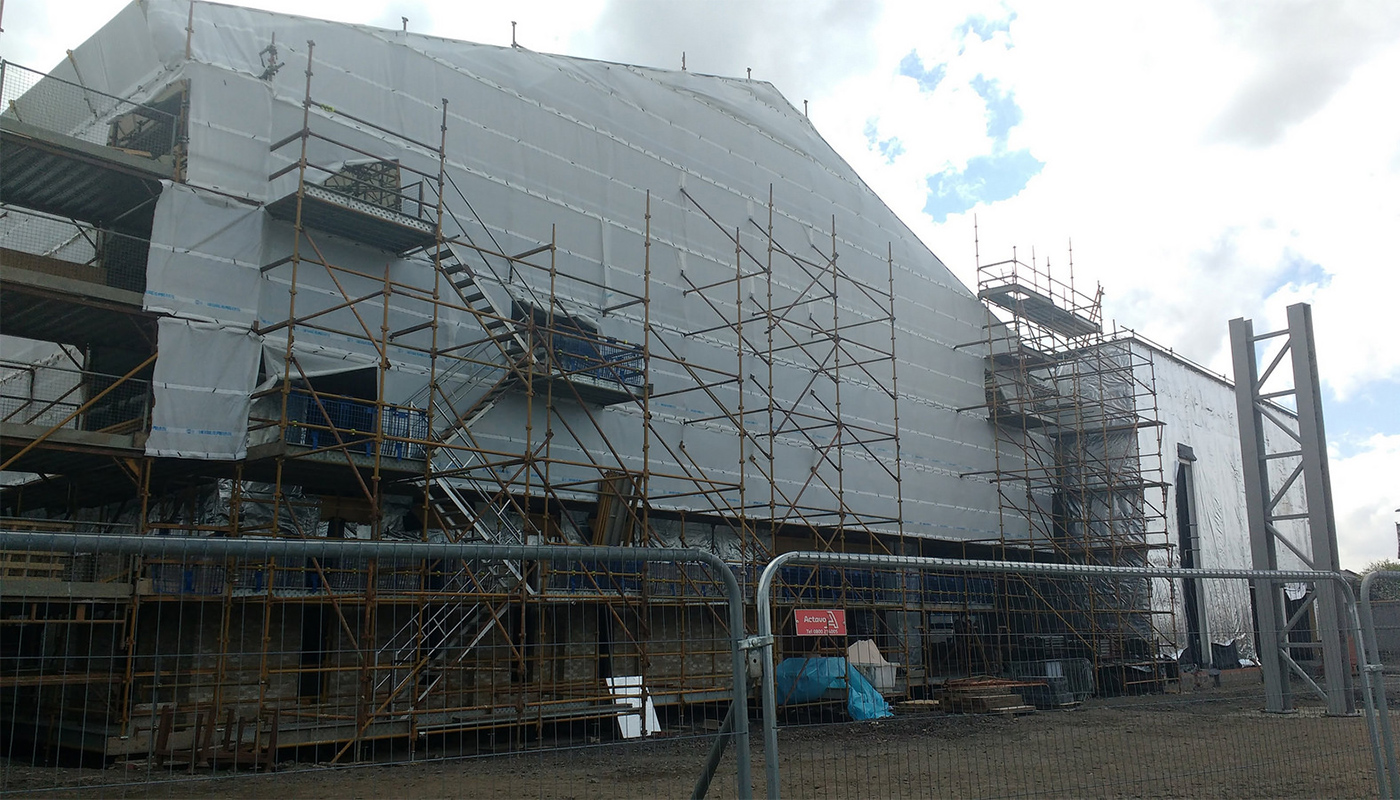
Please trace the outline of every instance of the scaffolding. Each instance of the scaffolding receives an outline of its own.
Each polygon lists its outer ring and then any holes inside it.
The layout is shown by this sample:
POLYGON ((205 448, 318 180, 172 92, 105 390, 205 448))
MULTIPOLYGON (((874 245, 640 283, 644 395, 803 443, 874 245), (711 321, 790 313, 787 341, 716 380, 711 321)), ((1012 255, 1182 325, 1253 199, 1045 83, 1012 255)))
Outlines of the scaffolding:
MULTIPOLYGON (((903 551, 893 253, 843 252, 835 216, 820 234, 830 249, 783 240, 776 219, 803 226, 769 194, 766 225, 752 219, 720 221, 688 190, 681 197, 732 244, 733 263, 699 260, 680 276, 694 312, 685 327, 653 316, 651 194, 642 208, 641 285, 620 289, 563 267, 556 229, 538 231, 536 247, 506 253, 448 170, 449 114, 442 100, 439 141, 420 141, 355 115, 348 105, 313 92, 314 45, 308 44, 301 126, 270 144, 271 185, 293 187, 263 208, 288 233, 286 251, 261 265, 261 276, 285 302, 282 318, 255 323, 263 344, 263 374, 249 413, 247 457, 231 462, 180 462, 147 456, 139 438, 150 423, 150 357, 99 392, 71 388, 45 405, 28 396, 6 411, 44 424, 4 464, 58 475, 117 465, 127 492, 112 505, 85 509, 77 491, 43 495, 48 478, 9 493, 7 527, 125 531, 153 535, 699 546, 720 552, 748 592, 771 555, 789 549, 898 553, 903 551), (116 385, 136 394, 136 436, 117 453, 89 449, 91 462, 44 462, 85 445, 64 440, 65 426, 90 417, 116 385), (325 370, 299 343, 350 340, 373 355, 360 369, 325 370), (732 469, 718 468, 685 438, 702 432, 733 452, 732 469), (842 394, 859 391, 882 399, 874 419, 853 420, 842 394), (601 411, 639 425, 640 451, 622 448, 601 411), (382 272, 337 256, 345 240, 382 254, 382 272), (389 160, 336 132, 367 129, 401 155, 389 160), (722 357, 696 358, 686 342, 708 340, 722 357), (872 475, 861 494, 847 484, 854 466, 872 475), (639 333, 629 341, 601 333, 600 321, 639 333), (794 268, 795 281, 774 277, 779 262, 794 268), (421 388, 396 393, 408 374, 421 388)), ((62 666, 40 653, 21 656, 0 675, 12 711, 31 704, 51 710, 53 723, 32 736, 109 755, 137 754, 233 715, 275 729, 277 746, 331 746, 335 761, 367 757, 373 741, 501 729, 515 746, 550 723, 616 717, 619 693, 609 680, 636 676, 646 703, 697 708, 727 698, 729 676, 722 585, 694 565, 405 562, 364 559, 195 563, 55 553, 6 555, 26 577, 57 577, 93 602, 48 601, 5 623, 28 643, 62 621, 62 666), (62 691, 76 683, 102 688, 100 704, 62 691)), ((787 612, 810 597, 875 605, 859 626, 913 663, 909 614, 927 600, 898 577, 795 567, 783 576, 787 612)), ((142 318, 139 300, 123 313, 142 318)))
MULTIPOLYGON (((894 278, 895 264, 890 245, 882 255, 843 246, 835 216, 824 230, 802 220, 800 232, 779 234, 783 214, 771 188, 764 213, 741 220, 719 220, 692 191, 681 189, 686 200, 699 210, 734 251, 734 273, 699 282, 687 276, 686 294, 699 295, 719 319, 706 333, 724 329, 738 345, 736 400, 729 419, 738 437, 741 482, 736 509, 757 544, 744 555, 748 588, 761 564, 788 550, 902 554, 918 547, 904 532, 894 278), (855 418, 843 407, 850 393, 862 392, 863 417, 855 418), (865 492, 848 487, 848 475, 862 476, 865 492), (778 279, 778 265, 795 278, 778 279)), ((779 626, 790 633, 796 608, 814 603, 853 609, 853 636, 875 639, 883 651, 909 667, 896 691, 905 692, 924 679, 922 646, 913 634, 927 609, 946 608, 947 598, 924 593, 897 571, 793 567, 779 576, 779 626)))
MULTIPOLYGON (((345 516, 320 515, 331 537, 357 518, 374 540, 407 533, 385 530, 386 487, 415 489, 417 536, 467 542, 647 545, 658 541, 653 485, 724 510, 733 485, 706 475, 696 460, 655 437, 651 409, 658 334, 650 316, 649 233, 641 292, 622 291, 560 270, 555 232, 524 253, 505 254, 447 172, 447 100, 442 101, 442 140, 435 145, 408 139, 313 98, 309 67, 303 129, 273 145, 274 150, 300 146, 300 155, 282 173, 296 172, 297 189, 267 208, 296 231, 291 252, 263 269, 271 280, 284 279, 289 299, 287 319, 258 331, 286 336, 282 375, 256 399, 253 429, 275 434, 248 463, 273 464, 270 531, 317 535, 299 521, 291 491, 321 484, 353 495, 335 502, 345 516), (378 363, 365 373, 369 390, 351 394, 301 368, 296 337, 322 334, 373 341, 378 363), (317 133, 312 108, 373 128, 405 150, 436 157, 436 172, 388 162, 336 169, 351 160, 325 151, 353 147, 317 133), (431 266, 431 286, 358 272, 328 259, 318 242, 327 231, 431 266), (569 299, 593 288, 607 288, 613 299, 597 316, 625 315, 644 332, 640 344, 607 337, 569 299), (611 440, 597 410, 624 405, 643 423, 642 453, 622 452, 611 440), (324 270, 339 292, 328 305, 299 313, 295 299, 308 271, 324 270), (415 359, 426 364, 426 383, 403 402, 385 402, 387 376, 415 359), (398 328, 389 318, 396 302, 429 309, 426 320, 398 328), (453 321, 481 334, 461 342, 444 335, 453 321), (654 443, 671 455, 675 471, 658 467, 650 454, 654 443), (323 157, 307 159, 314 138, 323 157)), ((321 702, 294 711, 345 759, 365 740, 503 727, 515 734, 554 721, 613 716, 618 702, 594 664, 606 660, 603 677, 638 675, 648 703, 684 705, 721 699, 727 682, 724 652, 712 632, 725 626, 716 579, 682 566, 575 564, 549 569, 537 563, 385 565, 338 565, 361 621, 359 644, 326 649, 314 665, 291 669, 321 702), (607 654, 569 653, 592 640, 607 654)), ((344 603, 331 596, 300 600, 319 629, 346 628, 344 603)), ((337 583, 336 567, 313 563, 305 581, 337 583)), ((286 705, 297 698, 259 696, 259 707, 286 705)), ((270 610, 278 582, 270 573, 264 603, 270 610)))
MULTIPOLYGON (((1001 537, 973 543, 906 532, 895 276, 895 250, 842 238, 858 220, 804 218, 772 190, 740 212, 731 190, 704 181, 606 213, 639 235, 640 251, 613 255, 636 281, 590 278, 555 225, 511 233, 527 245, 513 254, 496 239, 504 223, 452 177, 448 101, 430 112, 438 134, 414 137, 361 116, 346 98, 317 94, 309 42, 300 115, 268 145, 267 259, 259 264, 261 372, 248 417, 246 458, 206 462, 148 456, 157 315, 141 308, 156 197, 185 181, 188 85, 175 84, 153 104, 133 104, 6 66, 6 136, 5 263, 103 288, 102 304, 31 287, 44 313, 6 303, 6 331, 66 345, 52 363, 0 365, 7 440, 2 468, 41 475, 4 493, 8 527, 171 535, 705 547, 726 559, 747 593, 770 558, 784 551, 999 557, 1132 566, 1167 552, 1151 352, 1103 329, 1098 302, 1015 260, 979 267, 979 294, 988 307, 986 413, 994 428, 1001 537), (350 342, 362 358, 349 367, 319 359, 318 342, 350 342), (653 245, 690 254, 664 281, 653 277, 653 245), (679 221, 689 243, 655 239, 653 213, 679 221), (86 340, 125 338, 136 355, 74 350, 86 340), (33 175, 63 173, 62 191, 9 170, 34 164, 33 175), (64 134, 76 107, 83 138, 64 134)), ((325 745, 338 761, 367 757, 371 741, 494 731, 518 745, 550 724, 617 717, 617 679, 634 679, 641 700, 686 711, 727 697, 727 625, 716 578, 683 565, 389 562, 371 559, 196 563, 53 553, 3 554, 14 577, 65 584, 62 592, 3 619, 4 632, 55 650, 20 654, 0 675, 10 710, 31 703, 63 719, 76 701, 81 724, 34 735, 105 754, 146 753, 161 736, 187 735, 229 714, 275 725, 280 746, 325 745), (64 693, 76 684, 91 686, 101 702, 64 693)), ((890 694, 919 694, 944 676, 1014 670, 1014 662, 1083 654, 1106 686, 1159 685, 1157 596, 1136 582, 1060 583, 848 567, 788 566, 776 580, 780 656, 845 649, 790 637, 798 607, 850 608, 850 631, 905 668, 890 694)))
MULTIPOLYGON (((1001 538, 994 543, 1003 557, 1110 566, 1134 566, 1170 562, 1173 553, 1166 531, 1166 499, 1152 352, 1124 332, 1106 329, 1102 318, 1101 289, 1091 297, 1074 289, 1072 256, 1068 283, 1053 277, 1048 260, 1027 264, 1015 258, 978 266, 978 295, 987 309, 986 411, 996 433, 996 467, 988 477, 996 485, 1001 538)), ((1020 650, 1017 660, 1084 658, 1092 663, 1100 693, 1159 691, 1171 677, 1171 662, 1160 657, 1173 638, 1175 597, 1172 583, 1117 579, 1091 579, 1050 583, 1029 578, 1006 578, 999 585, 1002 625, 1020 650)))
MULTIPOLYGON (((1165 546, 1151 354, 1104 330, 1096 301, 1015 260, 979 268, 979 293, 988 306, 986 413, 995 431, 955 407, 980 399, 981 359, 945 349, 974 331, 982 310, 843 167, 808 171, 832 157, 766 87, 747 85, 763 116, 739 114, 653 72, 563 69, 557 87, 524 70, 515 89, 449 62, 434 48, 386 51, 386 72, 413 86, 355 80, 361 29, 343 38, 345 61, 316 60, 336 46, 306 43, 305 80, 277 61, 275 40, 260 54, 262 72, 234 69, 198 88, 191 125, 190 87, 228 59, 193 56, 194 6, 186 28, 187 77, 128 102, 70 82, 2 66, 6 268, 81 284, 59 297, 40 279, 24 285, 42 313, 0 296, 7 331, 68 347, 43 363, 0 364, 6 451, 0 470, 32 474, 3 494, 9 525, 158 535, 705 547, 723 558, 750 593, 762 566, 781 551, 1029 558, 1118 565, 1145 563, 1165 546), (152 231, 194 193, 255 219, 254 299, 229 326, 258 350, 257 380, 221 393, 248 402, 246 451, 159 458, 146 452, 171 381, 151 373, 202 356, 156 335, 206 318, 182 305, 144 307, 148 267, 179 244, 152 231), (668 111, 715 110, 714 148, 648 149, 678 128, 668 111), (267 128, 200 114, 232 106, 233 82, 272 102, 267 128), (916 470, 950 520, 906 519, 905 469, 916 470), (604 125, 543 107, 588 85, 613 98, 584 104, 604 125), (967 543, 962 535, 991 536, 992 491, 958 473, 985 469, 994 442, 1000 537, 967 543), (901 448, 901 403, 911 420, 928 420, 930 448, 901 448), (642 104, 613 88, 634 79, 665 92, 642 104), (897 271, 906 286, 946 293, 933 302, 896 295, 897 271), (900 375, 899 338, 923 361, 900 375), (944 319, 899 321, 917 302, 944 319), (626 181, 606 172, 611 153, 625 153, 626 181), (420 86, 442 86, 449 101, 412 94, 420 86), (132 344, 114 356, 91 341, 132 344)), ((643 701, 686 711, 727 697, 727 626, 715 577, 677 564, 339 560, 170 562, 57 553, 4 554, 18 580, 65 583, 44 604, 5 600, 4 633, 29 647, 0 671, 9 716, 31 706, 62 717, 78 702, 80 748, 131 754, 230 714, 275 725, 281 746, 325 745, 338 761, 362 758, 370 741, 488 732, 519 744, 551 723, 617 718, 621 678, 643 701), (63 693, 77 683, 101 688, 99 704, 63 693)), ((847 608, 851 634, 905 667, 891 694, 917 694, 945 675, 1011 671, 1015 662, 1072 653, 1092 657, 1104 685, 1156 674, 1157 597, 1133 582, 1067 584, 821 565, 786 567, 777 578, 779 655, 847 654, 842 643, 791 637, 796 608, 847 608)), ((248 56, 254 25, 217 40, 248 56)))

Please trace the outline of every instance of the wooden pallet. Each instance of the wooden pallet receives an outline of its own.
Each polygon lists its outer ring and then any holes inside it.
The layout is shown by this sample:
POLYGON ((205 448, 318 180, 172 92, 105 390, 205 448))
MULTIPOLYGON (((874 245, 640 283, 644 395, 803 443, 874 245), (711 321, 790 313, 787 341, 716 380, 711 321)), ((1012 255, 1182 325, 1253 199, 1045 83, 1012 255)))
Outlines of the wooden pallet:
POLYGON ((62 579, 67 566, 64 562, 65 554, 54 552, 28 551, 0 551, 0 578, 19 578, 62 579))
POLYGON ((1020 695, 1007 693, 1000 695, 985 695, 966 697, 945 696, 941 700, 941 710, 951 714, 991 714, 1014 715, 1031 713, 1035 711, 1034 706, 1025 704, 1020 695))
POLYGON ((250 719, 236 715, 232 708, 228 708, 221 731, 217 726, 217 714, 213 709, 196 711, 190 736, 181 744, 175 743, 176 713, 170 705, 161 709, 152 753, 157 766, 169 763, 186 765, 191 771, 200 765, 215 768, 223 766, 244 767, 274 771, 277 765, 278 739, 280 728, 280 710, 274 710, 269 720, 250 719))

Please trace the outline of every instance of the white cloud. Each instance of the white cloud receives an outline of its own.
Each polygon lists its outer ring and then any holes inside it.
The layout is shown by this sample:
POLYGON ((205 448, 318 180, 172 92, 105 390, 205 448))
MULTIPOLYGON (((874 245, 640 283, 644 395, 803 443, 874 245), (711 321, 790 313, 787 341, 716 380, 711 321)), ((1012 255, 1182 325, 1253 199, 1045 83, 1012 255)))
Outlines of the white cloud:
POLYGON ((38 0, 10 0, 4 6, 3 31, 0 35, 0 49, 6 60, 39 70, 48 71, 62 60, 67 49, 73 48, 93 34, 127 4, 124 0, 77 0, 61 3, 38 0))
MULTIPOLYGON (((1367 34, 1364 46, 1348 51, 1324 30, 1329 60, 1341 64, 1301 110, 1291 98, 1274 110, 1252 94, 1248 106, 1275 115, 1267 147, 1248 147, 1218 141, 1220 120, 1235 112, 1262 70, 1287 75, 1312 56, 1290 56, 1290 18, 1271 11, 1266 31, 1252 35, 1249 8, 1186 2, 1169 13, 1129 6, 1019 7, 1009 34, 961 39, 953 34, 963 17, 944 10, 890 4, 876 29, 881 57, 869 72, 849 77, 813 103, 813 120, 833 144, 962 277, 973 281, 972 215, 979 216, 983 256, 1005 257, 1016 244, 1024 256, 1033 245, 1065 267, 1067 240, 1073 237, 1080 288, 1105 283, 1107 315, 1217 367, 1226 366, 1225 323, 1231 316, 1280 317, 1289 292, 1271 297, 1296 260, 1316 263, 1332 279, 1326 286, 1303 287, 1315 304, 1324 381, 1343 396, 1374 377, 1400 374, 1400 350, 1386 346, 1389 319, 1383 307, 1400 279, 1387 238, 1400 215, 1400 121, 1377 110, 1400 66, 1400 52, 1389 24, 1367 34), (1026 148, 1046 166, 1019 196, 934 224, 923 215, 926 176, 990 151, 981 102, 966 86, 977 73, 994 78, 1014 94, 1025 118, 1012 132, 1011 148, 1026 148), (909 79, 897 77, 898 60, 914 49, 926 65, 947 62, 947 74, 936 92, 920 93, 909 79), (877 118, 880 138, 898 137, 905 152, 891 164, 865 147, 863 125, 877 118)), ((1315 4, 1301 7, 1291 25, 1320 25, 1319 13, 1339 31, 1366 19, 1370 4, 1351 4, 1333 19, 1315 4)))
MULTIPOLYGON (((1228 374, 1227 320, 1239 316, 1255 318, 1257 331, 1282 328, 1287 304, 1313 303, 1321 378, 1332 396, 1345 400, 1377 381, 1400 378, 1400 348, 1394 347, 1394 305, 1400 285, 1392 234, 1400 222, 1400 118, 1383 110, 1400 65, 1394 9, 1377 3, 1248 5, 1181 3, 1165 15, 1157 8, 1095 4, 1048 7, 1019 4, 1008 37, 970 43, 960 54, 952 32, 961 19, 942 13, 891 5, 878 29, 884 57, 874 74, 853 77, 831 94, 835 102, 879 119, 881 137, 897 136, 907 152, 892 164, 865 150, 850 111, 835 119, 813 112, 819 128, 956 273, 973 282, 973 214, 979 219, 982 258, 990 261, 1035 248, 1066 276, 1067 242, 1073 236, 1076 279, 1085 292, 1104 282, 1106 315, 1228 374), (1025 113, 1010 146, 1027 148, 1046 165, 1018 196, 934 223, 924 215, 925 176, 989 150, 980 103, 957 104, 952 87, 979 73, 1001 81, 1025 113), (934 95, 916 96, 910 82, 894 79, 898 60, 914 48, 926 64, 949 59, 947 77, 934 95), (1308 76, 1306 98, 1268 88, 1320 60, 1328 69, 1308 76), (1294 47, 1299 36, 1317 47, 1294 47), (1345 33, 1364 26, 1360 39, 1345 33)), ((1400 475, 1396 421, 1388 416, 1365 427, 1393 435, 1368 438, 1360 451, 1332 463, 1344 564, 1354 566, 1395 549, 1390 540, 1377 552, 1373 537, 1393 530, 1393 510, 1400 502, 1383 477, 1400 475)), ((1334 441, 1350 432, 1329 424, 1334 441)))
POLYGON ((1305 0, 1291 3, 1251 4, 1218 2, 1215 6, 1223 28, 1242 43, 1255 62, 1247 78, 1238 85, 1233 102, 1211 126, 1212 136, 1251 145, 1275 143, 1289 126, 1318 112, 1336 90, 1346 84, 1354 69, 1393 41, 1400 28, 1400 8, 1394 4, 1362 2, 1341 3, 1330 0, 1305 0))
POLYGON ((1400 464, 1400 435, 1376 434, 1364 440, 1353 455, 1341 459, 1334 453, 1328 458, 1333 488, 1340 558, 1343 567, 1358 570, 1373 560, 1397 557, 1396 521, 1398 517, 1395 510, 1400 507, 1400 484, 1397 480, 1396 464, 1400 464))

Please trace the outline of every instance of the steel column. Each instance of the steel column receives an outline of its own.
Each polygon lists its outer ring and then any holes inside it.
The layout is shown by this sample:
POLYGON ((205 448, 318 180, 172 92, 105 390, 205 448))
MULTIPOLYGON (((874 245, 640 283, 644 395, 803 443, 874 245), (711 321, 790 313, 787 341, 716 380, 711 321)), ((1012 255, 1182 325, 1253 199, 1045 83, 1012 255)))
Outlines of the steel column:
MULTIPOLYGON (((1287 314, 1305 493, 1314 569, 1337 572, 1340 567, 1316 357, 1310 305, 1299 303, 1288 307, 1287 314)), ((1325 676, 1329 713, 1338 714, 1355 712, 1348 655, 1342 639, 1342 626, 1335 585, 1319 585, 1315 605, 1315 620, 1323 648, 1325 676)))
MULTIPOLYGON (((1264 456, 1264 435, 1262 415, 1256 405, 1258 374, 1252 321, 1239 318, 1230 321, 1229 328, 1234 367, 1237 419, 1241 444, 1243 478, 1253 568, 1257 570, 1277 570, 1276 544, 1267 524, 1265 505, 1268 501, 1268 464, 1264 456)), ((1265 685, 1266 711, 1283 712, 1292 710, 1292 697, 1280 655, 1283 622, 1286 618, 1282 586, 1271 581, 1259 580, 1253 582, 1259 658, 1265 685)))
MULTIPOLYGON (((1339 563, 1310 306, 1298 303, 1287 308, 1288 328, 1255 336, 1251 320, 1235 319, 1230 324, 1240 440, 1253 564, 1256 569, 1277 569, 1280 541, 1308 566, 1319 571, 1337 572, 1339 563), (1302 542, 1290 541, 1278 527, 1286 521, 1306 523, 1309 553, 1301 552, 1302 542), (1263 376, 1258 371, 1257 343, 1278 337, 1281 342, 1263 376), (1265 434, 1265 420, 1291 440, 1284 450, 1270 447, 1265 434), (1274 512, 1285 499, 1299 497, 1298 486, 1306 511, 1274 512), (1297 464, 1293 471, 1279 470, 1277 486, 1270 480, 1269 467, 1271 460, 1297 464), (1284 378, 1272 380, 1280 389, 1265 389, 1287 356, 1292 385, 1284 378), (1278 402, 1292 397, 1297 423, 1288 420, 1290 410, 1278 402)), ((1342 633, 1345 624, 1334 585, 1319 586, 1312 599, 1313 617, 1322 651, 1325 690, 1315 686, 1326 702, 1329 715, 1354 713, 1349 660, 1342 633)), ((1256 604, 1268 711, 1290 711, 1292 706, 1287 675, 1281 666, 1289 661, 1287 634, 1281 586, 1256 583, 1256 604)))

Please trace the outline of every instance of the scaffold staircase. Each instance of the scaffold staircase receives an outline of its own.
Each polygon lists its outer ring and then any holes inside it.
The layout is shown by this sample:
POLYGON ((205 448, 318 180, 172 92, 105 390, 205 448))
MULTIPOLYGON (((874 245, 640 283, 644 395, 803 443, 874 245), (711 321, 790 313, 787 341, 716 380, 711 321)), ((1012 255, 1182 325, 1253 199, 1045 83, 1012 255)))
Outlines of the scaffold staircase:
MULTIPOLYGON (((408 399, 407 405, 431 409, 432 429, 432 474, 419 482, 431 513, 425 525, 442 529, 450 540, 522 545, 528 543, 523 521, 502 478, 493 472, 473 438, 472 431, 514 389, 534 378, 540 360, 550 360, 523 323, 514 318, 511 286, 483 256, 480 268, 467 264, 473 249, 452 240, 441 240, 433 258, 438 272, 448 280, 462 307, 474 317, 485 335, 457 351, 452 367, 437 374, 433 382, 408 399)), ((439 601, 425 603, 408 616, 377 650, 374 700, 392 713, 405 713, 405 702, 419 709, 455 666, 467 660, 495 628, 504 629, 502 616, 515 597, 537 595, 520 561, 496 560, 437 565, 443 576, 439 601)), ((634 515, 636 484, 628 479, 623 488, 607 481, 613 516, 634 515)), ((528 285, 516 288, 529 295, 528 285)))
MULTIPOLYGON (((498 483, 482 475, 489 467, 473 447, 459 448, 477 422, 484 418, 519 381, 521 370, 530 368, 527 338, 450 243, 438 252, 438 269, 446 276, 462 302, 480 324, 486 336, 465 350, 451 368, 440 375, 436 383, 456 386, 447 392, 428 386, 410 398, 409 405, 431 406, 434 418, 450 421, 433 432, 435 475, 421 482, 436 523, 451 540, 503 544, 525 544, 527 539, 498 483), (472 497, 491 498, 473 505, 472 497)), ((379 648, 377 664, 394 668, 382 671, 375 683, 375 694, 405 695, 411 685, 415 704, 423 702, 444 677, 448 667, 465 659, 490 633, 509 601, 508 597, 522 586, 527 595, 536 593, 526 582, 522 563, 504 560, 447 567, 442 593, 454 599, 425 605, 408 618, 379 648)))
MULTIPOLYGON (((393 668, 383 671, 375 683, 376 697, 386 690, 400 696, 408 686, 414 686, 415 702, 421 703, 444 676, 447 668, 464 660, 489 634, 517 589, 533 596, 537 591, 526 582, 523 564, 517 561, 495 560, 439 565, 445 577, 440 591, 446 600, 421 606, 378 648, 377 665, 393 668), (400 668, 409 669, 405 678, 400 668)), ((455 541, 524 545, 528 537, 511 511, 511 501, 497 493, 495 498, 473 505, 464 492, 446 478, 434 478, 425 483, 430 505, 447 535, 455 541)), ((490 498, 497 487, 481 485, 481 478, 457 478, 470 486, 469 492, 490 498)), ((470 467, 453 449, 442 449, 441 454, 461 473, 470 467)))
MULTIPOLYGON (((386 667, 375 682, 375 694, 405 695, 411 686, 415 704, 421 704, 445 676, 448 668, 463 661, 491 633, 516 590, 523 589, 527 595, 536 592, 526 581, 521 563, 495 559, 485 563, 461 561, 454 566, 444 563, 438 567, 446 576, 440 591, 447 601, 426 604, 413 614, 379 647, 377 665, 386 667)), ((479 511, 466 506, 460 492, 441 482, 447 502, 460 505, 457 518, 465 520, 472 539, 503 544, 523 544, 527 537, 508 512, 509 501, 488 505, 479 511)))

